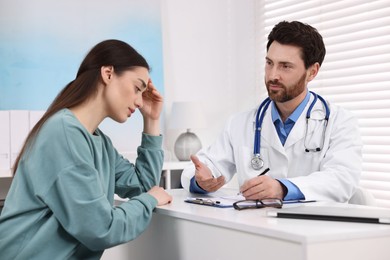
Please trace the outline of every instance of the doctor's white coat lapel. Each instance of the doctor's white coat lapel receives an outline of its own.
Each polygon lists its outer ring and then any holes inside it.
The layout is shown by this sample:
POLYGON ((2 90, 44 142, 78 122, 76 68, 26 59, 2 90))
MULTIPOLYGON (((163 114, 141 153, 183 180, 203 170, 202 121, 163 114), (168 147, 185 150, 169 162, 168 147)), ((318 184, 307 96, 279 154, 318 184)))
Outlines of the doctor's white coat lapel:
POLYGON ((266 146, 271 148, 277 151, 286 157, 285 149, 284 148, 279 138, 272 120, 271 111, 271 103, 270 105, 266 112, 262 126, 261 136, 262 138, 262 146, 266 147, 266 146))
POLYGON ((299 147, 303 152, 305 148, 305 136, 306 138, 306 143, 308 146, 308 148, 313 148, 320 147, 322 143, 322 133, 324 125, 325 112, 322 102, 318 99, 311 111, 310 116, 310 121, 308 125, 308 129, 306 131, 306 115, 309 107, 313 100, 312 94, 308 103, 300 116, 296 122, 289 135, 284 146, 284 149, 287 150, 292 146, 298 142, 302 142, 302 147, 299 147))

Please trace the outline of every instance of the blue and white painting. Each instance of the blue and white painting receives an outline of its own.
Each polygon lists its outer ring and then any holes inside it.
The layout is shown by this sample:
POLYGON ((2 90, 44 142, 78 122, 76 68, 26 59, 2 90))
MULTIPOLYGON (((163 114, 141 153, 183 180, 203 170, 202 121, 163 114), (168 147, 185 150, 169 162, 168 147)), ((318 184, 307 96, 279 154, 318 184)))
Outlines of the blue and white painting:
MULTIPOLYGON (((41 0, 14 0, 0 2, 0 110, 45 110, 63 87, 75 78, 80 63, 90 49, 100 41, 108 39, 118 39, 128 43, 144 56, 152 68, 151 77, 158 90, 163 94, 163 77, 162 44, 160 0, 114 0, 110 1, 96 0, 71 0, 63 1, 41 0)), ((139 144, 142 130, 142 119, 139 111, 122 125, 107 119, 100 128, 110 136, 118 150, 125 152, 134 151, 139 144)))

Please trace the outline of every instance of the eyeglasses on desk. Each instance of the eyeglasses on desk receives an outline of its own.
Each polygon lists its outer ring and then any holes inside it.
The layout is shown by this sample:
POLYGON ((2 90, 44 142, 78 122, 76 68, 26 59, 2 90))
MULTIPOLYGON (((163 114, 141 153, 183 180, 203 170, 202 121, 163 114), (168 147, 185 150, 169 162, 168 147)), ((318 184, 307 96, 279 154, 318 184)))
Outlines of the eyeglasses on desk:
POLYGON ((283 204, 283 201, 279 199, 273 198, 269 198, 271 199, 253 200, 242 200, 234 202, 233 205, 234 209, 238 210, 253 209, 269 207, 276 208, 282 208, 283 204))

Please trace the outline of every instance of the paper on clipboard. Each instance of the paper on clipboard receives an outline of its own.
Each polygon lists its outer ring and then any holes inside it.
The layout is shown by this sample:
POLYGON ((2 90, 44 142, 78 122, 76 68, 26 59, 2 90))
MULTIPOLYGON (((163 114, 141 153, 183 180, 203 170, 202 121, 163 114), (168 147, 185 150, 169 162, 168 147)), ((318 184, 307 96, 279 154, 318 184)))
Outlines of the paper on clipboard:
MULTIPOLYGON (((245 197, 241 195, 223 195, 225 194, 218 196, 211 196, 193 197, 189 197, 184 201, 186 202, 201 205, 223 208, 233 207, 233 203, 239 201, 245 200, 245 197)), ((283 201, 283 204, 304 203, 315 202, 315 200, 291 200, 287 201, 283 201)), ((252 205, 253 203, 252 201, 248 201, 248 205, 252 205)))

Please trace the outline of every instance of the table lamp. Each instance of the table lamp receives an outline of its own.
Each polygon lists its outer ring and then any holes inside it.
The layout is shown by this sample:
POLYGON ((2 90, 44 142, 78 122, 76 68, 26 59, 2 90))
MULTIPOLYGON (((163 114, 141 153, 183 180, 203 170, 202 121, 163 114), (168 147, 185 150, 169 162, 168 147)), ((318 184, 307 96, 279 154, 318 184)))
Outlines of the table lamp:
POLYGON ((194 154, 199 151, 202 147, 200 139, 196 135, 195 133, 191 132, 191 129, 196 128, 204 128, 206 124, 203 116, 203 112, 201 104, 194 102, 174 102, 172 105, 171 117, 170 128, 179 129, 187 129, 186 132, 179 135, 174 145, 174 152, 179 161, 186 161, 190 160, 190 155, 194 154))

